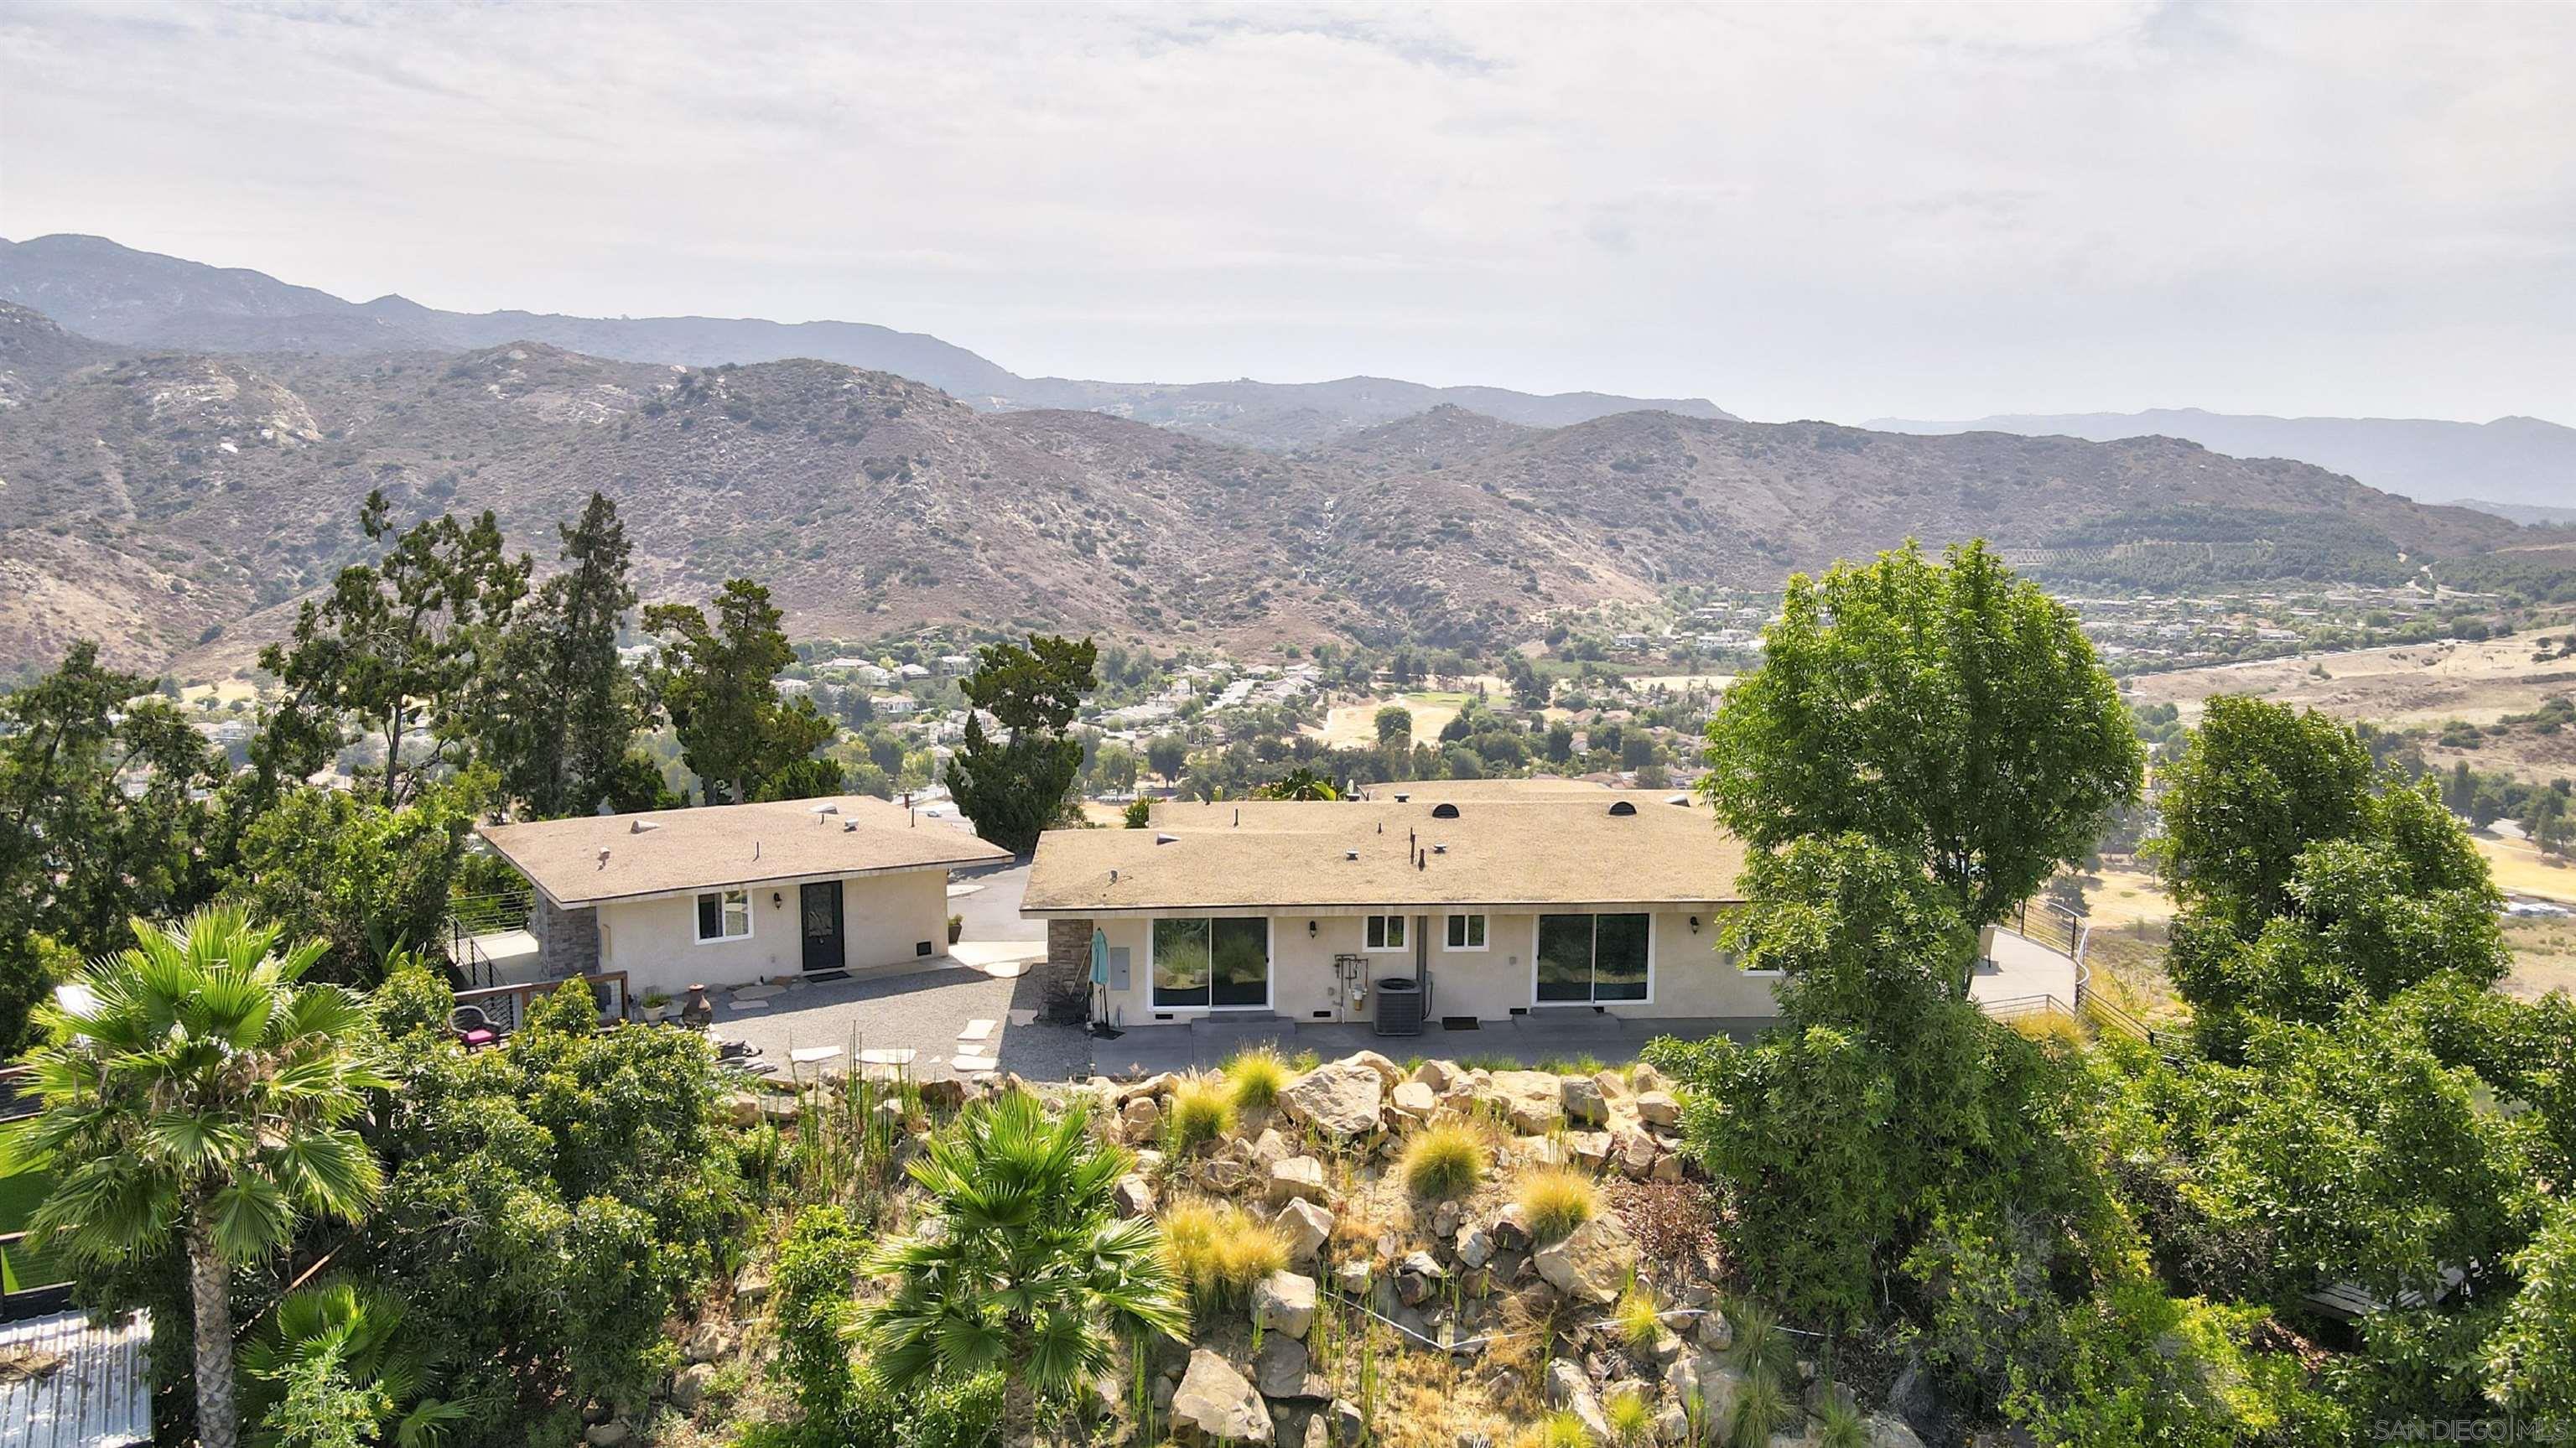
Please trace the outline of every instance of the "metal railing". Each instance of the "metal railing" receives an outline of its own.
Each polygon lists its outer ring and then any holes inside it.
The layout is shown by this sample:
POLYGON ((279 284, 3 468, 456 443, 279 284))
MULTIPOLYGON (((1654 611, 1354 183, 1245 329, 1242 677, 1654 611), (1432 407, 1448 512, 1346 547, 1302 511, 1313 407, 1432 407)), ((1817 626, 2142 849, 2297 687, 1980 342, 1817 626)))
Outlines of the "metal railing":
POLYGON ((454 993, 455 1006, 479 1009, 495 1030, 505 1035, 524 1022, 530 1002, 538 995, 551 994, 570 984, 588 984, 603 1020, 625 1021, 633 1018, 633 1005, 626 972, 618 971, 553 980, 484 987, 454 993))
POLYGON ((531 888, 451 898, 448 922, 448 959, 460 978, 469 988, 498 988, 501 984, 497 966, 479 944, 478 937, 526 929, 533 913, 534 897, 531 888))
POLYGON ((2168 1059, 2178 1058, 2180 1042, 2172 1033, 2151 1027, 2092 988, 2089 949, 2092 927, 2090 919, 2050 900, 2024 903, 2011 928, 2025 939, 2055 951, 2061 934, 2066 942, 2063 952, 2074 963, 2073 1000, 2067 1002, 2048 992, 1981 1002, 1983 1013, 2000 1021, 2041 1017, 2062 1017, 2096 1040, 2107 1032, 2140 1041, 2168 1059))

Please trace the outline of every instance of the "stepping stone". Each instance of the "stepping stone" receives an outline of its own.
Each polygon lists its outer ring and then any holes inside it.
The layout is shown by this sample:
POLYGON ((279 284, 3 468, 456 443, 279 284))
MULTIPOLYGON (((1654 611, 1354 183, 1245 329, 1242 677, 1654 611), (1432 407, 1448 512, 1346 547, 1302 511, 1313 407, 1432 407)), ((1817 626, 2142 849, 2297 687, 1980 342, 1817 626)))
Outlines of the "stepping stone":
POLYGON ((793 1049, 789 1052, 790 1060, 798 1064, 812 1064, 831 1060, 842 1055, 845 1049, 840 1046, 817 1046, 793 1049))
POLYGON ((1038 1014, 1037 1008, 1015 1009, 1008 1012, 1009 1023, 1014 1027, 1034 1024, 1038 1014))
POLYGON ((958 1034, 959 1041, 983 1041, 990 1037, 996 1024, 992 1019, 977 1019, 969 1022, 958 1034))
POLYGON ((996 1056, 960 1054, 950 1062, 951 1068, 958 1073, 991 1072, 999 1069, 999 1062, 996 1056))
POLYGON ((729 1008, 738 1012, 757 1011, 765 1011, 771 1009, 769 1000, 760 998, 736 999, 728 1002, 729 1008))
POLYGON ((860 1051, 858 1058, 862 1063, 872 1065, 902 1066, 912 1064, 918 1057, 918 1051, 913 1048, 869 1048, 860 1051))
POLYGON ((737 988, 731 994, 732 1001, 738 1002, 765 1000, 782 992, 783 987, 777 985, 763 984, 737 988))

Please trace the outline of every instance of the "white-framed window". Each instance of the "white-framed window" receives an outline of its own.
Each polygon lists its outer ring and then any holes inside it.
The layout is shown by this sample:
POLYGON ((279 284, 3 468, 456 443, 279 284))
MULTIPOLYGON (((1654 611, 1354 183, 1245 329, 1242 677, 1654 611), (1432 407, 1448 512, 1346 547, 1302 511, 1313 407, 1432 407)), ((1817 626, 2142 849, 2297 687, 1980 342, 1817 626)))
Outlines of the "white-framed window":
POLYGON ((1452 952, 1483 951, 1488 948, 1488 919, 1484 913, 1453 913, 1446 916, 1445 934, 1446 948, 1452 952))
POLYGON ((1537 916, 1533 951, 1534 999, 1540 1005, 1563 1003, 1651 1003, 1652 916, 1644 913, 1568 913, 1537 916))
POLYGON ((1407 949, 1407 917, 1401 914, 1372 914, 1364 917, 1364 950, 1391 952, 1407 949))
POLYGON ((740 888, 699 893, 696 897, 697 940, 701 943, 750 938, 754 932, 749 892, 740 888))

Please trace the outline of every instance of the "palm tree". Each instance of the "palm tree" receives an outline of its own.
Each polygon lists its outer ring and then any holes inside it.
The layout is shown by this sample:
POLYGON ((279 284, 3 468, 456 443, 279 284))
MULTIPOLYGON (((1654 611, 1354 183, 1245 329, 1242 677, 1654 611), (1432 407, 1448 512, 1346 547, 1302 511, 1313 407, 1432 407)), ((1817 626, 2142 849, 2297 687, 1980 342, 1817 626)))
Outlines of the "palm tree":
MULTIPOLYGON (((432 1396, 428 1390, 435 1364, 416 1333, 405 1331, 408 1312, 401 1298, 376 1288, 340 1282, 290 1293, 277 1303, 263 1332, 243 1347, 242 1359, 249 1383, 247 1406, 254 1421, 287 1394, 298 1376, 318 1370, 336 1372, 369 1401, 372 1416, 365 1435, 396 1448, 436 1448, 470 1411, 467 1403, 432 1396)), ((274 1441, 274 1430, 254 1433, 254 1442, 274 1441)))
POLYGON ((255 927, 235 908, 209 908, 170 928, 134 921, 135 945, 92 962, 34 1018, 48 1040, 26 1058, 43 1108, 11 1142, 15 1161, 53 1170, 56 1184, 31 1219, 34 1230, 81 1261, 125 1260, 183 1240, 189 1266, 200 1441, 204 1448, 237 1448, 238 1426, 229 1289, 233 1269, 283 1251, 304 1214, 353 1220, 382 1185, 379 1166, 350 1124, 364 1106, 363 1090, 391 1085, 375 1063, 375 1033, 361 997, 339 986, 299 984, 326 949, 316 940, 276 954, 279 929, 255 927))
POLYGON ((862 1326, 880 1381, 898 1391, 923 1380, 1000 1369, 1012 1379, 1014 1413, 1025 1413, 1028 1395, 1062 1401, 1080 1384, 1109 1368, 1113 1341, 1139 1342, 1153 1332, 1180 1334, 1188 1327, 1178 1283, 1158 1248, 1159 1231, 1150 1219, 1117 1220, 1113 1210, 1113 1187, 1131 1163, 1127 1153, 1094 1140, 1078 1111, 1051 1120, 1037 1097, 1018 1090, 970 1108, 908 1168, 931 1202, 918 1232, 883 1244, 869 1258, 869 1270, 898 1277, 892 1297, 869 1311, 862 1326))

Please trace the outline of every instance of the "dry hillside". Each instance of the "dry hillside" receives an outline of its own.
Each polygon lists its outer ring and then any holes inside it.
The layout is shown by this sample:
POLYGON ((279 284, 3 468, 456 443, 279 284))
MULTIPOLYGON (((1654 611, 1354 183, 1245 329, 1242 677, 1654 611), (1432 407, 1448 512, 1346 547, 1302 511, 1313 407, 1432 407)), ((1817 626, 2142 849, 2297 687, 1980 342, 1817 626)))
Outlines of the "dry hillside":
POLYGON ((282 627, 293 600, 360 555, 356 503, 379 487, 413 515, 492 507, 521 546, 551 555, 554 525, 599 488, 625 509, 647 597, 692 598, 741 573, 768 581, 800 634, 855 638, 941 620, 986 627, 1063 626, 1140 639, 1509 638, 1550 605, 1649 596, 1677 580, 1757 584, 1917 535, 1932 543, 1983 533, 2009 545, 2147 505, 2233 504, 2361 519, 2409 548, 2437 553, 2488 545, 2515 530, 2485 515, 2419 507, 2296 463, 2236 461, 2168 440, 1905 436, 1631 412, 1543 431, 1445 409, 1283 456, 1088 411, 977 412, 921 382, 812 360, 705 369, 609 361, 532 343, 453 353, 248 358, 114 349, 65 336, 29 311, 1 308, 0 526, 11 586, 0 600, 0 669, 51 659, 74 635, 100 636, 122 663, 220 673, 282 627))

